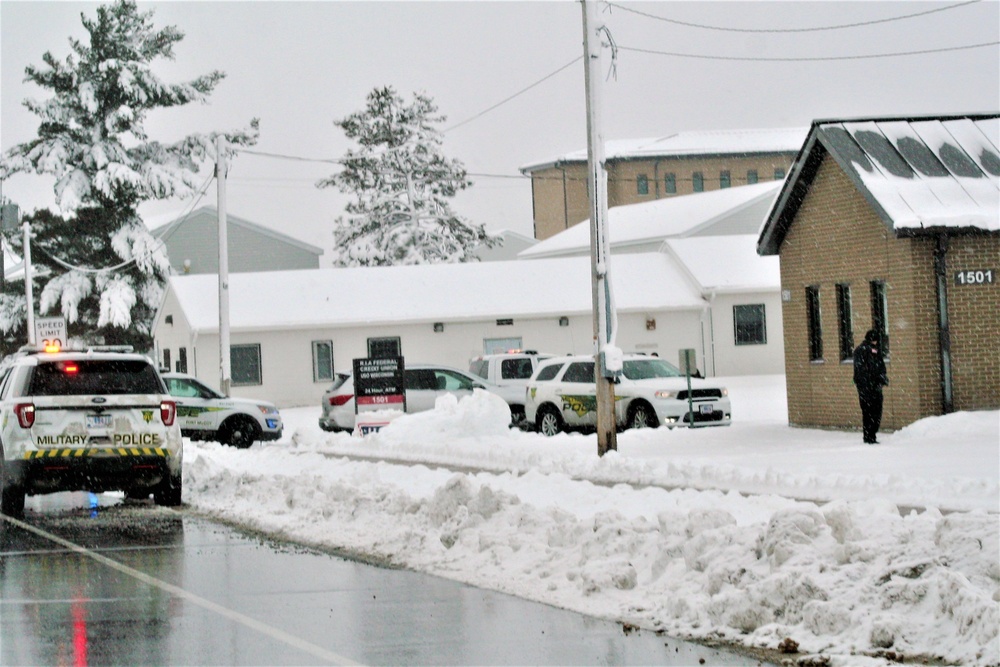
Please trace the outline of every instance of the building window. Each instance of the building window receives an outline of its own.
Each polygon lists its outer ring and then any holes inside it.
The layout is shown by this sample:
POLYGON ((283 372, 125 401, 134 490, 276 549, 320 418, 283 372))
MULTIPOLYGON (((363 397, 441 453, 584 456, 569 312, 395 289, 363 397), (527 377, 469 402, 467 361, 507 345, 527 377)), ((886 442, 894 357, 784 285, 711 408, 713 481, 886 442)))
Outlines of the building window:
POLYGON ((178 351, 178 359, 176 363, 176 368, 177 372, 184 373, 188 373, 188 367, 187 354, 186 347, 180 347, 178 351))
POLYGON ((332 380, 333 376, 333 364, 332 341, 326 340, 322 341, 312 341, 313 374, 315 382, 332 380))
POLYGON ((704 191, 704 177, 702 172, 694 172, 692 175, 693 192, 700 192, 704 191))
POLYGON ((820 300, 820 291, 819 286, 810 286, 806 288, 806 300, 808 324, 809 346, 809 357, 811 361, 817 361, 823 359, 820 300))
POLYGON ((504 338, 488 338, 484 339, 484 354, 495 354, 504 353, 513 350, 518 350, 522 348, 522 337, 506 337, 504 338))
POLYGON ((165 348, 162 353, 163 357, 162 364, 161 368, 162 368, 169 372, 171 368, 171 353, 169 348, 165 348))
POLYGON ((731 187, 731 174, 729 170, 724 170, 720 172, 720 188, 727 188, 731 187))
POLYGON ((836 284, 840 360, 844 361, 853 359, 854 344, 850 284, 836 284))
POLYGON ((758 183, 758 173, 756 169, 752 169, 747 171, 747 184, 754 184, 758 183))
POLYGON ((872 328, 880 334, 880 338, 882 354, 885 358, 889 358, 890 344, 887 322, 887 294, 885 281, 877 280, 870 283, 871 306, 872 320, 872 328))
POLYGON ((649 184, 647 175, 643 174, 638 175, 636 180, 637 190, 637 195, 649 195, 649 184))
POLYGON ((748 305, 733 305, 735 345, 751 345, 766 344, 765 304, 750 304, 748 305))
POLYGON ((666 194, 676 194, 677 190, 676 183, 676 175, 673 173, 667 173, 664 178, 664 186, 666 194))
POLYGON ((785 176, 785 172, 784 168, 779 167, 774 169, 774 180, 783 180, 785 176))
POLYGON ((231 377, 233 386, 262 385, 260 344, 247 344, 245 345, 232 345, 230 351, 231 377))
POLYGON ((368 358, 388 358, 401 357, 401 346, 399 337, 385 337, 383 338, 370 338, 367 340, 368 354, 368 358))

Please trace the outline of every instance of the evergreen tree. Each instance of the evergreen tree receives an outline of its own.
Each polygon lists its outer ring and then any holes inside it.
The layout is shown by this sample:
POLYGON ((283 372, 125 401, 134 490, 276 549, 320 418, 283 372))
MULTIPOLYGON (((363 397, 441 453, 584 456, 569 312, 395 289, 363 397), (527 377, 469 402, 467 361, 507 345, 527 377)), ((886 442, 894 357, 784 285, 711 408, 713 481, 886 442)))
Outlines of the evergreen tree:
POLYGON ((433 126, 444 120, 430 98, 417 93, 409 105, 389 86, 369 92, 365 109, 333 123, 360 146, 355 150, 349 150, 343 160, 343 170, 317 183, 320 188, 334 186, 353 197, 346 207, 348 215, 335 220, 333 262, 339 266, 372 266, 477 261, 474 252, 480 245, 492 247, 500 240, 488 234, 483 226, 468 223, 451 210, 448 200, 472 184, 459 160, 448 160, 441 152, 442 134, 433 126))
MULTIPOLYGON (((136 212, 142 202, 186 196, 197 188, 199 166, 214 156, 215 135, 191 135, 171 145, 151 140, 143 127, 149 111, 204 101, 225 75, 217 70, 184 83, 168 84, 154 74, 151 65, 160 58, 173 59, 173 47, 184 35, 172 25, 159 30, 152 25, 152 12, 139 12, 134 0, 120 0, 98 8, 96 20, 80 15, 90 43, 69 39, 72 52, 62 63, 49 52, 43 54, 44 67, 27 66, 25 77, 53 95, 45 101, 25 100, 24 105, 40 119, 37 139, 11 148, 0 161, 0 178, 21 172, 54 175, 54 194, 61 216, 42 211, 27 219, 37 222, 36 236, 42 250, 32 263, 43 272, 40 312, 60 311, 87 342, 135 341, 140 347, 149 345, 153 313, 159 305, 169 268, 163 244, 151 236, 136 212)), ((7 291, 0 302, 0 327, 8 338, 23 325, 26 309, 24 298, 7 291)), ((247 130, 225 133, 233 145, 253 145, 258 134, 256 118, 247 130)))

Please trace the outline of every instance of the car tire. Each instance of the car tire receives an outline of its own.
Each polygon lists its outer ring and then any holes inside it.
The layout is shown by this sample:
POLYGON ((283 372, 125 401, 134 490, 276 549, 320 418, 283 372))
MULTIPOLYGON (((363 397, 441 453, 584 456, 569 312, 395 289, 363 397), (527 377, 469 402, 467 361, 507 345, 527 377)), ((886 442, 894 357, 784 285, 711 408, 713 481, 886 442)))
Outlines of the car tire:
POLYGON ((6 477, 2 455, 2 451, 0 451, 0 513, 15 518, 22 517, 24 512, 25 498, 25 492, 22 486, 11 483, 6 477))
POLYGON ((237 417, 232 417, 221 425, 219 430, 220 442, 241 449, 249 448, 260 436, 260 427, 249 418, 237 417))
POLYGON ((538 432, 548 437, 555 435, 563 431, 564 427, 562 418, 558 411, 552 406, 543 406, 539 411, 536 418, 536 425, 538 432))
POLYGON ((659 424, 652 408, 647 403, 640 401, 636 401, 630 406, 626 423, 628 429, 651 428, 656 428, 659 424))
POLYGON ((175 507, 181 505, 182 501, 182 478, 180 469, 175 473, 168 473, 156 488, 153 493, 155 504, 160 506, 175 507))

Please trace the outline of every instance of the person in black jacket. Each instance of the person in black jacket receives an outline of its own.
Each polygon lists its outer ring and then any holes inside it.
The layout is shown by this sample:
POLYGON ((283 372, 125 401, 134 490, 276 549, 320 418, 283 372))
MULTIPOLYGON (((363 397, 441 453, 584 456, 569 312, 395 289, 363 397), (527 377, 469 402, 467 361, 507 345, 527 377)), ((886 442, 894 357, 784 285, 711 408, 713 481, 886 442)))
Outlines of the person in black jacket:
POLYGON ((885 365, 880 346, 880 333, 875 330, 869 330, 865 336, 864 342, 856 348, 853 354, 854 380, 858 393, 862 414, 864 443, 877 444, 876 438, 881 422, 883 403, 882 387, 889 384, 885 365))

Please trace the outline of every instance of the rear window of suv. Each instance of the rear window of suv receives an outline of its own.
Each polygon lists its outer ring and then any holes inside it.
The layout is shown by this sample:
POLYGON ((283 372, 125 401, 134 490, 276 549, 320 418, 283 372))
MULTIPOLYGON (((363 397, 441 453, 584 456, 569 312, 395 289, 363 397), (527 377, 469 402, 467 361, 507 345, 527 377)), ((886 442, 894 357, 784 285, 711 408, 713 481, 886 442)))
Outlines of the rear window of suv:
POLYGON ((26 395, 39 396, 78 395, 158 394, 165 393, 158 375, 152 365, 141 360, 108 360, 83 359, 79 360, 63 360, 39 363, 33 370, 26 395))

